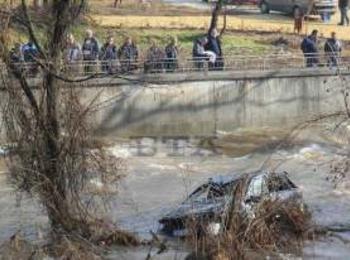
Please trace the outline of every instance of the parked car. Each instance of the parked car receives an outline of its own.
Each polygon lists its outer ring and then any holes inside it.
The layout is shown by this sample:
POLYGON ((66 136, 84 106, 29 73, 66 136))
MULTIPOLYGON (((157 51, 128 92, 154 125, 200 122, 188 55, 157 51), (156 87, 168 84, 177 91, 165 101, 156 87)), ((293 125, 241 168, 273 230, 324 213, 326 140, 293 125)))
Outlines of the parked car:
POLYGON ((271 11, 278 11, 291 14, 294 16, 300 11, 307 15, 312 14, 318 14, 322 15, 324 13, 331 14, 331 15, 335 13, 337 9, 337 0, 261 0, 259 4, 258 4, 262 13, 268 13, 271 11))
POLYGON ((227 0, 226 2, 227 4, 238 5, 258 5, 260 1, 261 0, 227 0))
MULTIPOLYGON (((258 5, 261 0, 225 0, 224 3, 230 5, 258 5)), ((216 2, 219 0, 201 0, 204 2, 216 2)))
POLYGON ((162 231, 169 235, 178 236, 184 236, 187 234, 186 223, 191 220, 195 220, 198 223, 205 223, 207 229, 211 230, 210 232, 217 234, 224 228, 225 218, 228 214, 228 209, 232 203, 232 199, 237 201, 237 198, 232 198, 234 189, 240 180, 247 178, 248 185, 240 209, 240 214, 244 214, 244 217, 254 218, 254 211, 256 204, 264 199, 269 199, 276 200, 283 203, 292 203, 297 205, 297 207, 304 207, 302 199, 302 195, 300 191, 292 181, 288 177, 286 172, 280 173, 257 172, 249 174, 226 176, 218 176, 210 179, 205 183, 201 185, 191 193, 185 201, 181 203, 178 207, 167 214, 159 220, 162 231))

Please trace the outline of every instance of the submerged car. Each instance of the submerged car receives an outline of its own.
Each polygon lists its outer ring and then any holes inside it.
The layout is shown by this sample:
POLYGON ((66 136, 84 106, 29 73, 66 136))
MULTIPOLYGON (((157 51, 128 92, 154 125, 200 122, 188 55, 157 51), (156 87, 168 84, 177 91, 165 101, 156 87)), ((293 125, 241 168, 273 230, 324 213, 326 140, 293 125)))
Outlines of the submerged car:
POLYGON ((254 206, 261 201, 265 199, 270 199, 274 201, 293 203, 299 207, 303 207, 302 194, 295 184, 289 179, 286 172, 279 173, 260 172, 248 174, 227 176, 218 176, 210 179, 192 192, 185 201, 181 203, 178 207, 167 214, 158 221, 162 225, 161 230, 169 235, 178 236, 183 236, 187 235, 187 231, 186 226, 189 221, 194 220, 198 223, 205 223, 207 229, 216 234, 223 230, 226 216, 227 216, 229 207, 233 203, 237 202, 241 203, 239 213, 249 218, 254 218, 254 206), (242 200, 238 201, 238 198, 233 197, 233 192, 235 188, 242 179, 247 183, 242 200))
POLYGON ((259 4, 258 4, 262 13, 268 13, 271 11, 278 11, 286 13, 291 14, 295 17, 301 12, 304 14, 318 14, 322 15, 326 13, 331 15, 335 13, 337 9, 337 0, 317 0, 313 1, 309 0, 261 0, 259 4))

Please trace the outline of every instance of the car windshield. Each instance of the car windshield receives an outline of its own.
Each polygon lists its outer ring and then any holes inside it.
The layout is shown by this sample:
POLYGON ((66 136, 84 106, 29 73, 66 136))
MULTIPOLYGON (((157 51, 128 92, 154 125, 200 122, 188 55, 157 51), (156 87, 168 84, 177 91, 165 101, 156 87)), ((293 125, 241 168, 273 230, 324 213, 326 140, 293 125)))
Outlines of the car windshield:
POLYGON ((225 185, 221 185, 216 183, 208 183, 210 184, 205 184, 196 189, 189 197, 186 201, 197 202, 201 202, 205 201, 218 199, 224 197, 225 195, 229 195, 232 187, 231 183, 225 185))
POLYGON ((222 197, 225 195, 225 189, 223 189, 223 187, 216 184, 211 184, 209 190, 208 195, 208 199, 213 199, 217 198, 222 197))

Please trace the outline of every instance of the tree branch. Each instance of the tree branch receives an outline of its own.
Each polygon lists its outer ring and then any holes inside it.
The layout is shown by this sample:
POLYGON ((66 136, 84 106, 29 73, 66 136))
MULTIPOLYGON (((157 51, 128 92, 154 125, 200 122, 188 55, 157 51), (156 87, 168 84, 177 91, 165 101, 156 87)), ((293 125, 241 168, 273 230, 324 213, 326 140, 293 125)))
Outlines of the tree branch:
POLYGON ((227 8, 225 5, 225 10, 223 20, 223 29, 222 27, 221 31, 219 35, 219 38, 221 38, 226 30, 227 22, 227 8))

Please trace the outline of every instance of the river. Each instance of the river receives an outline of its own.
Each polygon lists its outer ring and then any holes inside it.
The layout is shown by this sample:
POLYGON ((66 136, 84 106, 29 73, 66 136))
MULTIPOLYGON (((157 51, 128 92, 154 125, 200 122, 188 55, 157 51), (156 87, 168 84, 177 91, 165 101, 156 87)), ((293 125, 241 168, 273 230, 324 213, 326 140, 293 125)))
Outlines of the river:
MULTIPOLYGON (((183 200, 193 188, 214 175, 228 175, 252 171, 258 169, 263 165, 268 169, 275 169, 279 171, 287 171, 292 181, 298 185, 303 192, 304 199, 312 212, 314 221, 321 226, 336 228, 350 227, 350 182, 347 178, 337 187, 329 180, 331 163, 346 157, 348 150, 343 141, 336 137, 330 139, 311 131, 289 145, 272 148, 274 141, 280 138, 281 130, 275 135, 272 130, 266 137, 242 131, 234 134, 236 138, 226 139, 233 133, 221 133, 215 139, 191 138, 180 137, 158 138, 108 139, 110 144, 108 148, 114 155, 125 159, 129 168, 126 176, 121 182, 118 195, 114 201, 109 217, 123 228, 136 233, 142 238, 150 238, 150 230, 157 232, 158 228, 157 220, 164 214, 183 200), (231 147, 229 151, 223 148, 222 140, 231 147), (234 144, 227 141, 235 139, 234 144)), ((34 199, 23 196, 20 201, 5 179, 4 171, 0 175, 0 206, 1 210, 0 231, 0 243, 7 239, 14 233, 20 230, 25 237, 36 242, 44 239, 47 228, 47 219, 34 199)), ((350 255, 350 232, 336 232, 336 236, 328 236, 306 243, 301 257, 307 259, 348 259, 350 255)), ((110 258, 115 259, 145 259, 149 249, 144 247, 133 250, 125 248, 116 248, 110 258)), ((183 259, 187 251, 182 244, 170 239, 171 249, 165 253, 154 258, 156 259, 183 259)))

